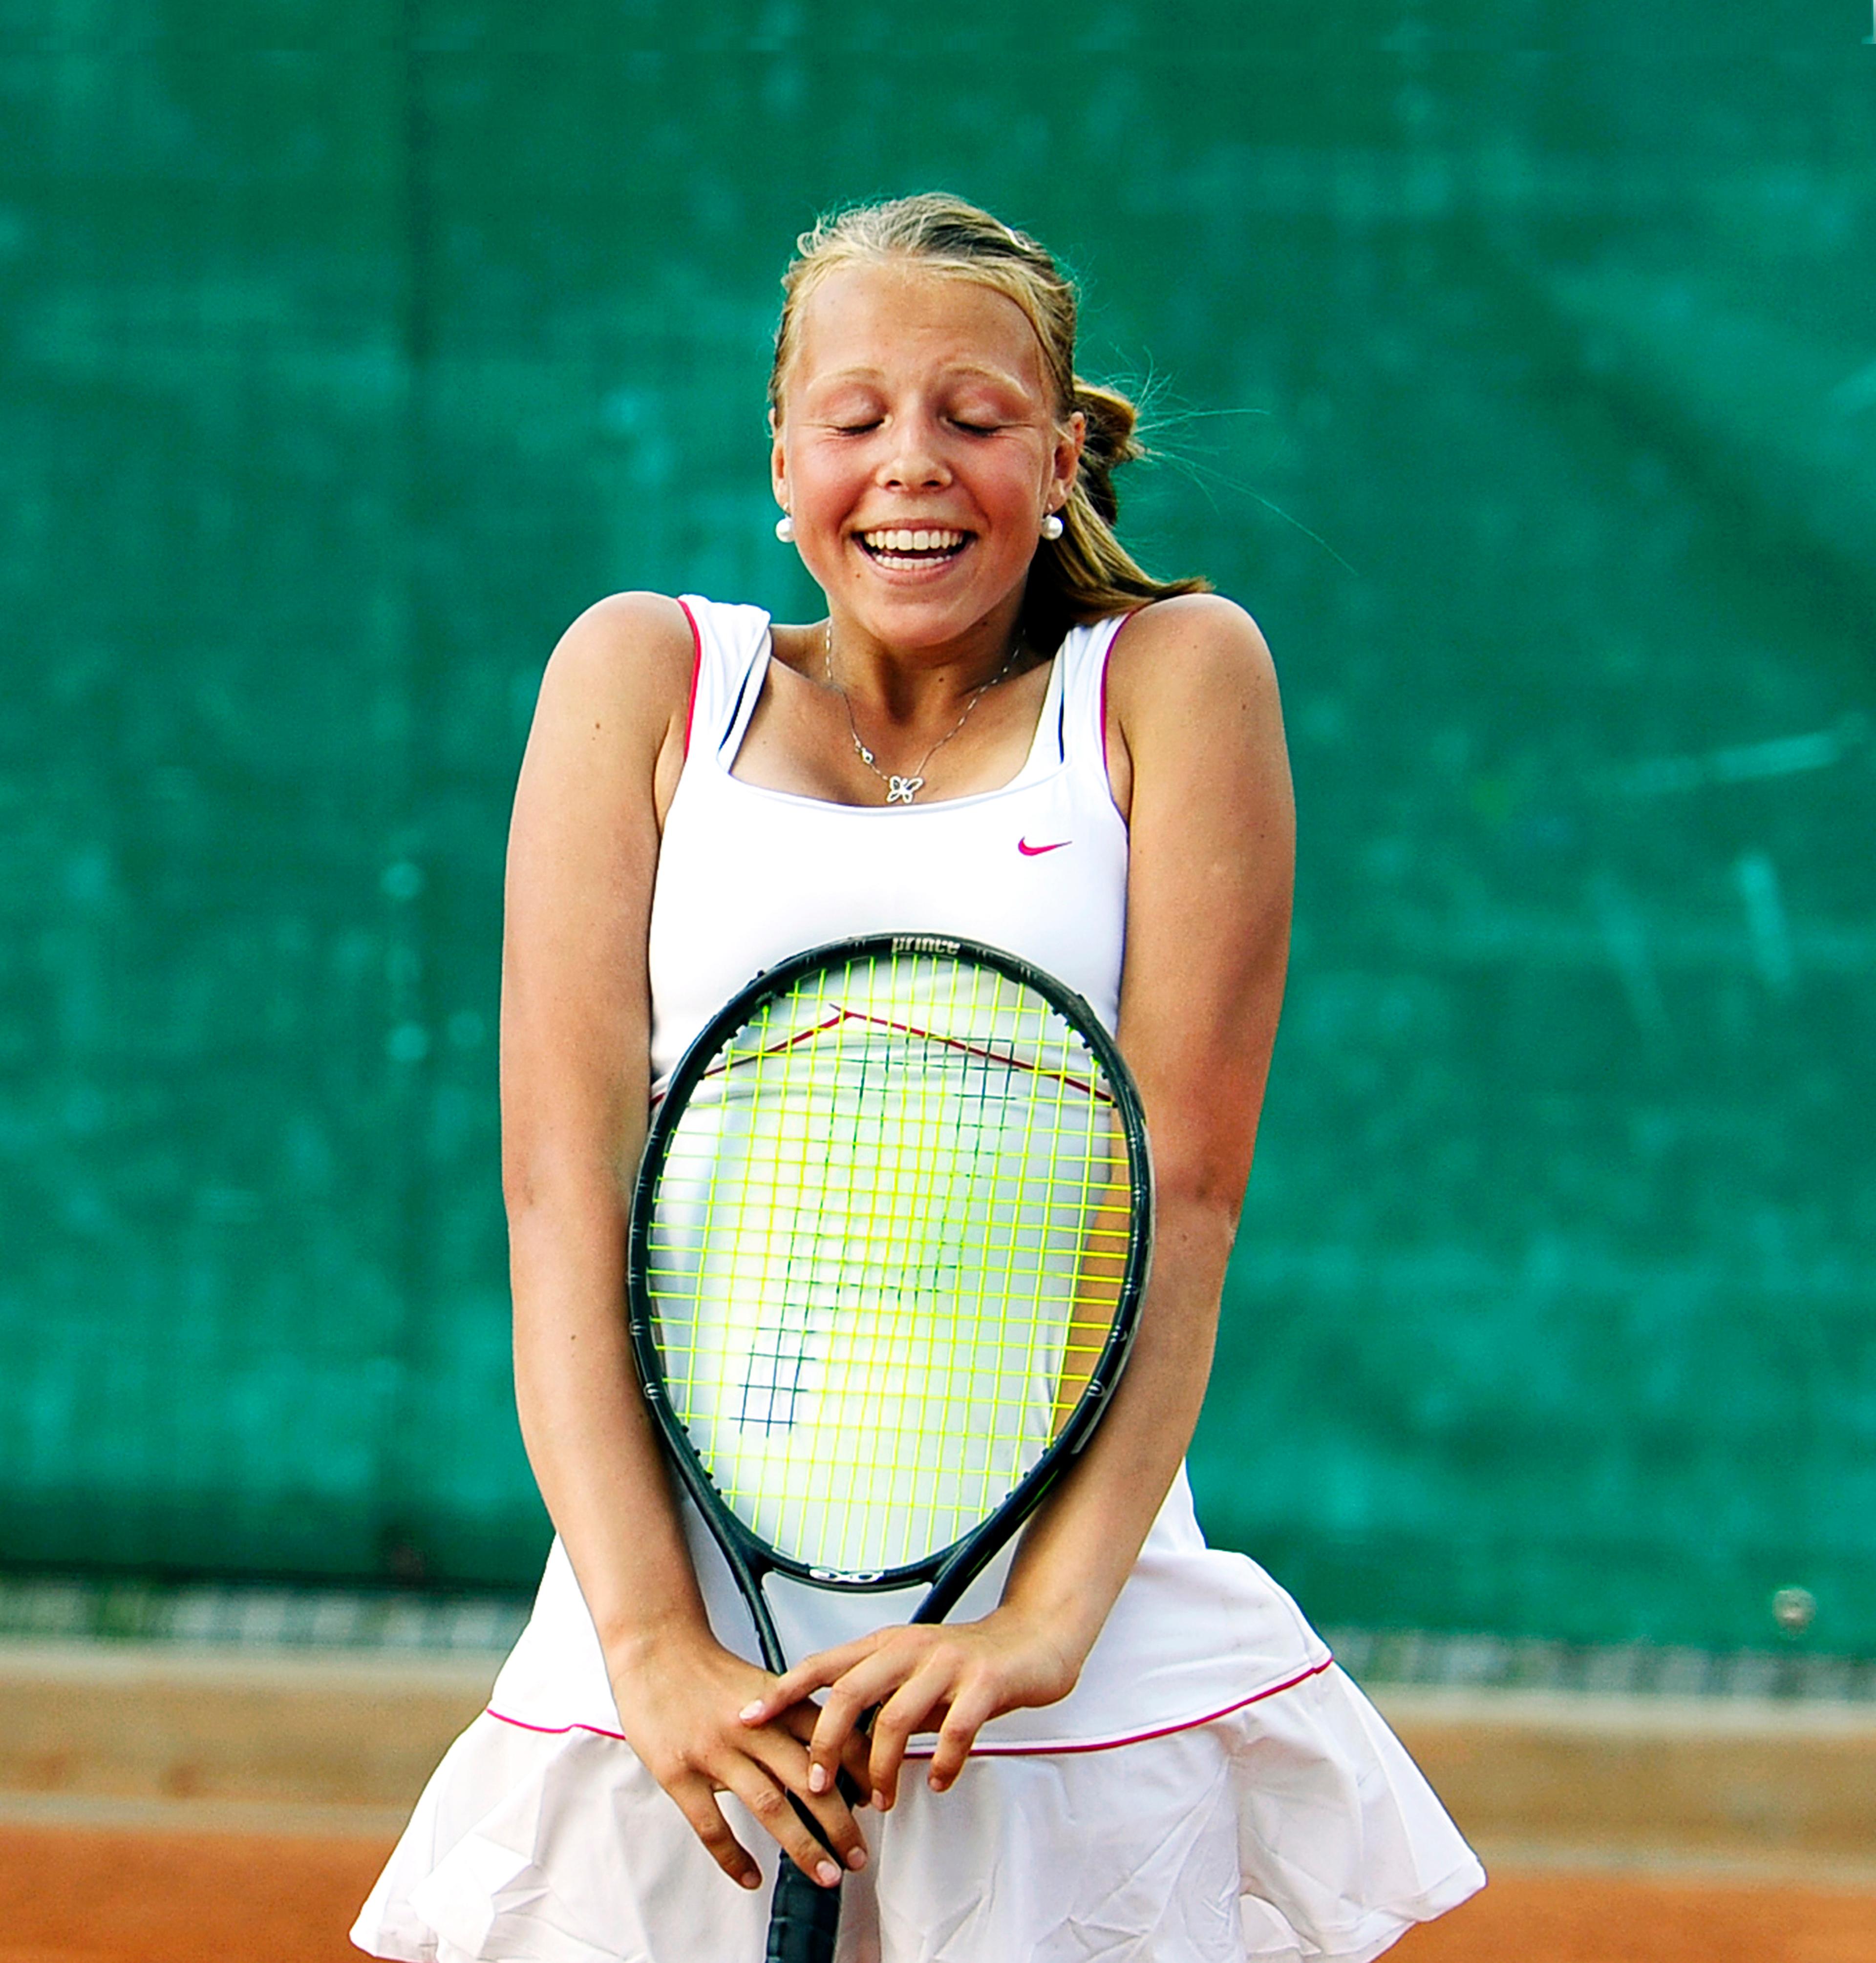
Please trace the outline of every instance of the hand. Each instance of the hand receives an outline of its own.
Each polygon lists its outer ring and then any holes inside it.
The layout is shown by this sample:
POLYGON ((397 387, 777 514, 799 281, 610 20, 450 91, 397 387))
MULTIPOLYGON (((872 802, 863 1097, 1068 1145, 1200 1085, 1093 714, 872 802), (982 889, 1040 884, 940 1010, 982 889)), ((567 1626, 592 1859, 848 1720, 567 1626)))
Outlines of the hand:
POLYGON ((1006 1604, 980 1621, 952 1625, 897 1625, 810 1657, 771 1683, 739 1713, 746 1728, 768 1727, 790 1710, 813 1709, 803 1701, 817 1689, 828 1692, 809 1735, 807 1788, 818 1796, 835 1790, 836 1768, 863 1763, 872 1804, 884 1811, 893 1804, 908 1740, 916 1731, 937 1729, 939 1736, 928 1778, 932 1790, 942 1792, 957 1779, 983 1723, 1012 1708, 1047 1705, 1067 1695, 1079 1676, 1079 1666, 1054 1632, 1027 1622, 1006 1604), (864 1714, 877 1707, 869 1739, 856 1728, 864 1714))
MULTIPOLYGON (((829 1779, 812 1786, 807 1745, 819 1715, 814 1705, 771 1695, 776 1680, 707 1639, 640 1647, 627 1659, 608 1659, 614 1698, 627 1740, 726 1874, 747 1889, 760 1885, 760 1869, 732 1831, 717 1801, 719 1792, 732 1792, 805 1873, 825 1887, 837 1884, 842 1870, 863 1868, 867 1856, 853 1811, 829 1779), (834 1852, 832 1858, 790 1804, 791 1794, 798 1797, 817 1820, 834 1852), (758 1697, 771 1712, 769 1718, 752 1724, 736 1715, 758 1697)), ((855 1763, 864 1770, 863 1741, 855 1763)))

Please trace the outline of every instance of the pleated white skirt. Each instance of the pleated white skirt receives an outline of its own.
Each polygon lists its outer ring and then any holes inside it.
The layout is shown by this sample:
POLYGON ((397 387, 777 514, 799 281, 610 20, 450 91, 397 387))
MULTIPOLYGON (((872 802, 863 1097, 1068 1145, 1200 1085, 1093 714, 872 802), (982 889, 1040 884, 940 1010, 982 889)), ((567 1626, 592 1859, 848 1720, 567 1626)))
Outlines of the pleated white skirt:
MULTIPOLYGON (((973 1758, 951 1792, 935 1796, 910 1766, 892 1812, 860 1814, 872 1859, 845 1883, 838 1963, 1359 1963, 1482 1886, 1483 1871, 1384 1721, 1340 1668, 1330 1663, 1211 1720, 1121 1746, 973 1758)), ((623 1739, 582 1727, 540 1731, 485 1712, 459 1739, 440 1765, 351 1934, 370 1954, 418 1963, 756 1963, 764 1952, 769 1888, 745 1892, 726 1878, 623 1739)), ((772 1880, 778 1850, 730 1797, 722 1796, 726 1817, 772 1880)))
MULTIPOLYGON (((1483 1871, 1403 1748, 1276 1580, 1246 1557, 1206 1547, 1182 1470, 1071 1694, 1056 1705, 1009 1712, 985 1725, 959 1781, 941 1796, 909 1766, 892 1812, 860 1814, 872 1859, 843 1884, 841 1963, 1361 1963, 1482 1886, 1483 1871)), ((564 1548, 554 1542, 528 1625, 499 1675, 490 1702, 440 1763, 351 1935, 367 1952, 412 1963, 761 1963, 770 1891, 743 1891, 724 1876, 623 1738, 599 1642, 564 1548)), ((911 1614, 920 1595, 847 1596, 772 1578, 766 1590, 787 1655, 800 1657, 911 1614)), ((754 1658, 750 1619, 708 1529, 688 1500, 679 1509, 712 1629, 729 1648, 754 1658)), ((985 1614, 1001 1596, 1008 1549, 967 1590, 954 1619, 985 1614)), ((724 1813, 770 1878, 779 1854, 772 1840, 726 1795, 724 1813)), ((913 1739, 909 1757, 929 1756, 930 1737, 913 1739)))

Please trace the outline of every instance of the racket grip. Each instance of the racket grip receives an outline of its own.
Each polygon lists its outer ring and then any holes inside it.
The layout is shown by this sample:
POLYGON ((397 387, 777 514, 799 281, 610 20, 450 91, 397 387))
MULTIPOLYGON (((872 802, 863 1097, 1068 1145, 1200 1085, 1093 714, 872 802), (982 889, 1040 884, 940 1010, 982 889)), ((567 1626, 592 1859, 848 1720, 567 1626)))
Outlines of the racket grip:
POLYGON ((781 1858, 773 1894, 765 1963, 832 1963, 841 1913, 841 1888, 824 1888, 810 1880, 785 1855, 781 1858))

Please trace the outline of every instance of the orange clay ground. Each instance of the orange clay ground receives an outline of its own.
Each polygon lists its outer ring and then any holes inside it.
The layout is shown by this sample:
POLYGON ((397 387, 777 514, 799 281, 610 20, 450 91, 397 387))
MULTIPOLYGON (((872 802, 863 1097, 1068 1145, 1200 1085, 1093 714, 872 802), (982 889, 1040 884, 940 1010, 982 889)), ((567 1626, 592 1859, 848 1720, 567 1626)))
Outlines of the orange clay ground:
MULTIPOLYGON (((0 1825, 0 1963, 359 1963, 344 1933, 389 1849, 389 1840, 297 1837, 0 1825)), ((1797 1885, 1592 1873, 1518 1873, 1499 1869, 1486 1891, 1436 1924, 1411 1933, 1391 1954, 1403 1963, 1876 1963, 1876 1894, 1797 1885)))

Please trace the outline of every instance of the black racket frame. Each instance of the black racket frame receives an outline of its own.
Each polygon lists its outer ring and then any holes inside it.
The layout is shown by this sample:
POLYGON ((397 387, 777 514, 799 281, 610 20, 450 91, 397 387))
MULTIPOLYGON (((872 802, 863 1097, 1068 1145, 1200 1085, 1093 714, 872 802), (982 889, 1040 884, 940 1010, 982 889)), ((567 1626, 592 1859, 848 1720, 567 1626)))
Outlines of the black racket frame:
MULTIPOLYGON (((1034 964, 998 947, 963 937, 904 931, 851 937, 805 949, 762 972, 719 1010, 685 1051, 651 1120, 630 1215, 627 1276, 628 1328, 643 1393, 670 1459, 720 1548, 749 1610, 765 1666, 779 1675, 788 1667, 761 1584, 771 1573, 839 1592, 883 1593, 930 1584, 912 1622, 941 1622, 977 1574, 1027 1520, 1069 1462, 1086 1446, 1115 1388, 1134 1338, 1150 1261, 1153 1186, 1144 1118, 1137 1086, 1116 1045, 1084 998, 1034 964), (1082 1395, 1059 1435, 1000 1505, 963 1538, 916 1562, 877 1572, 850 1574, 806 1565, 763 1542, 723 1501, 670 1402, 655 1333, 656 1313, 647 1284, 650 1231, 659 1178, 681 1114, 724 1042, 746 1025, 763 1001, 785 994, 805 976, 883 957, 929 956, 977 965, 1002 974, 1041 997, 1073 1026, 1106 1076, 1128 1156, 1131 1186, 1125 1273, 1108 1335, 1082 1395)), ((828 1925, 801 1947, 771 1942, 771 1956, 829 1954, 839 1892, 810 1882, 784 1856, 777 1882, 777 1919, 812 1917, 828 1925)))

